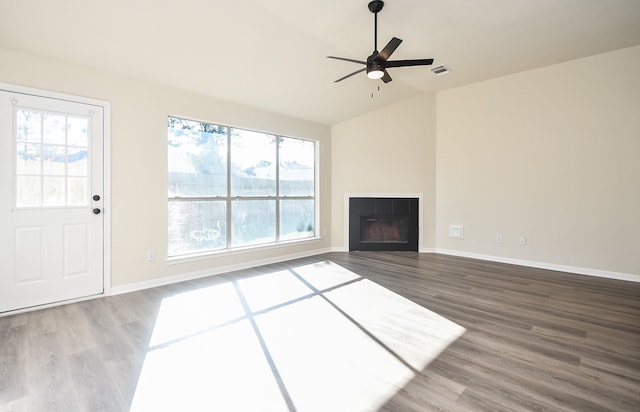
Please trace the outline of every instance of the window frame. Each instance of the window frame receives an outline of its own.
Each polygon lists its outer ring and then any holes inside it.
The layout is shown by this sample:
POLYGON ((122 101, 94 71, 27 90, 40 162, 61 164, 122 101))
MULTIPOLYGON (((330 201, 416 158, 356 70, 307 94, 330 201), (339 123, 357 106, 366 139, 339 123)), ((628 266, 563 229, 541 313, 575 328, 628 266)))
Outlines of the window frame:
MULTIPOLYGON (((225 202, 225 247, 184 252, 171 252, 170 237, 167 238, 167 262, 173 262, 204 258, 210 257, 212 255, 240 253, 247 250, 267 249, 319 240, 319 141, 307 138, 294 137, 280 134, 260 131, 183 117, 169 115, 167 123, 167 133, 169 137, 170 118, 186 121, 211 125, 225 130, 226 148, 226 195, 196 196, 183 196, 167 193, 168 205, 168 212, 172 202, 191 202, 195 201, 208 202, 225 202), (275 138, 275 195, 232 195, 232 132, 235 130, 272 136, 275 138), (233 246, 233 218, 232 214, 234 202, 251 201, 254 200, 275 201, 274 241, 237 245, 233 246), (311 143, 313 147, 313 193, 309 195, 281 195, 281 167, 280 163, 281 139, 291 139, 311 143), (290 200, 313 200, 313 231, 311 235, 306 237, 281 239, 281 202, 290 200)), ((170 159, 167 159, 167 186, 168 190, 171 183, 169 176, 171 172, 169 163, 170 159)), ((171 221, 170 211, 167 216, 168 231, 171 221)))

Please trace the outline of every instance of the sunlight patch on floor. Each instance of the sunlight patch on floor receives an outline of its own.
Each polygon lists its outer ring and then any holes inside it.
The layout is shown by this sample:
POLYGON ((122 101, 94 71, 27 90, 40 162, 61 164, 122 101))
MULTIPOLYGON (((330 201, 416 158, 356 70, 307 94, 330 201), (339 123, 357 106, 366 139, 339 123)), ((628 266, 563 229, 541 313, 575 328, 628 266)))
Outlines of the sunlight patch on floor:
POLYGON ((130 411, 140 412, 161 411, 286 411, 287 407, 248 319, 177 342, 160 349, 151 351, 147 354, 130 411))
POLYGON ((313 293, 313 291, 288 271, 281 271, 239 280, 238 284, 248 303, 252 311, 258 311, 279 305, 313 293))
POLYGON ((130 411, 166 410, 283 411, 376 411, 465 331, 462 327, 411 301, 334 263, 326 261, 261 275, 253 276, 171 296, 163 300, 130 411))
POLYGON ((300 276, 315 288, 320 291, 344 284, 357 279, 362 279, 362 277, 346 269, 341 266, 329 261, 325 261, 307 265, 295 267, 293 271, 300 276))
POLYGON ((440 354, 447 346, 464 333, 464 328, 429 310, 371 281, 366 279, 326 293, 326 297, 412 367, 417 370, 421 370, 440 354))
POLYGON ((224 283, 179 294, 163 299, 158 315, 150 343, 151 348, 169 342, 187 337, 223 324, 230 321, 244 317, 245 313, 241 304, 231 283, 224 283))
POLYGON ((257 322, 294 404, 299 411, 374 411, 413 377, 412 371, 406 367, 341 314, 320 296, 291 306, 287 306, 257 317, 257 322))

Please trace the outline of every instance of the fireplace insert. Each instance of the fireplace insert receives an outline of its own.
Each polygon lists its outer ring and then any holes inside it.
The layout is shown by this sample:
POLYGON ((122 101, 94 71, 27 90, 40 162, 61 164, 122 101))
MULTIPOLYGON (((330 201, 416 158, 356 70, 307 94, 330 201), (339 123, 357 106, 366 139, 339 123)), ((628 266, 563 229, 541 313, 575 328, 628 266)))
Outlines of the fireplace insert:
POLYGON ((349 251, 418 251, 418 198, 368 198, 354 197, 349 199, 349 251))

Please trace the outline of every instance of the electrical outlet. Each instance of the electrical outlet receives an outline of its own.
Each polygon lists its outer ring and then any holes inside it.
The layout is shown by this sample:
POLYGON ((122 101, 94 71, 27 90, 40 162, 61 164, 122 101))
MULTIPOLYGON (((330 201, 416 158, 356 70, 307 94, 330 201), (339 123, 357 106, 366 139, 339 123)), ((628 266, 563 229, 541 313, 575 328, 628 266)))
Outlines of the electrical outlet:
POLYGON ((463 239, 464 237, 464 229, 463 225, 455 225, 451 224, 453 225, 449 225, 449 238, 458 239, 463 239))
POLYGON ((149 249, 147 252, 147 260, 150 261, 154 261, 156 258, 156 251, 153 249, 149 249))
POLYGON ((503 243, 503 236, 501 234, 497 234, 499 235, 496 235, 496 242, 499 243, 503 243))
POLYGON ((524 245, 523 246, 527 244, 527 240, 526 237, 520 237, 520 245, 524 245))

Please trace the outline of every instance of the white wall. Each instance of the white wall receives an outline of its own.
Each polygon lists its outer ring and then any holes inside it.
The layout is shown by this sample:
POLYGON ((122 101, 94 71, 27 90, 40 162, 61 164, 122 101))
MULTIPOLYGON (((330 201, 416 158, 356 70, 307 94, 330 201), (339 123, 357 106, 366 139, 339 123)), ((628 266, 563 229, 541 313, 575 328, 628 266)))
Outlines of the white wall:
POLYGON ((438 249, 621 273, 640 275, 640 46, 508 76, 438 93, 437 101, 437 228, 436 243, 438 249), (448 224, 464 224, 464 240, 448 239, 448 224), (495 243, 496 234, 504 235, 504 244, 495 243), (526 247, 519 244, 520 236, 527 236, 526 247))
POLYGON ((173 89, 159 85, 112 75, 90 69, 0 48, 0 82, 111 101, 112 197, 111 201, 112 225, 111 265, 113 286, 130 285, 139 282, 151 282, 166 277, 246 264, 255 261, 273 260, 282 257, 310 254, 330 248, 329 239, 291 246, 285 246, 239 254, 221 255, 216 257, 187 263, 167 265, 165 261, 167 246, 167 115, 174 115, 263 131, 318 140, 320 144, 320 212, 320 224, 329 227, 331 198, 330 180, 331 150, 330 127, 173 89), (159 258, 153 262, 146 261, 146 249, 156 249, 159 258))
POLYGON ((348 244, 345 244, 345 212, 344 201, 346 193, 422 194, 422 214, 419 218, 423 233, 420 243, 421 250, 435 247, 435 94, 425 94, 343 122, 332 126, 332 246, 339 250, 348 250, 348 244))

